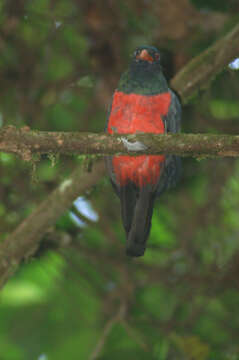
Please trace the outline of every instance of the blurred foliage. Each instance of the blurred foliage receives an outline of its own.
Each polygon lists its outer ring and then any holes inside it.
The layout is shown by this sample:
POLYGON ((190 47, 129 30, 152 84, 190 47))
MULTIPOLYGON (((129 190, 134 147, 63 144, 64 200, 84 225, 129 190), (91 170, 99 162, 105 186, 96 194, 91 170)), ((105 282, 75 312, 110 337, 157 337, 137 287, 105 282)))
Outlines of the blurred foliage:
MULTIPOLYGON (((105 178, 87 194, 81 194, 91 203, 92 208, 75 203, 58 221, 54 228, 49 229, 35 258, 21 266, 18 272, 3 289, 0 296, 0 359, 7 360, 115 359, 190 360, 239 360, 238 332, 239 284, 238 280, 239 262, 238 236, 239 232, 239 161, 234 159, 202 160, 185 159, 182 180, 176 188, 161 196, 154 212, 152 229, 147 252, 142 259, 127 259, 124 253, 125 237, 120 218, 119 201, 113 193, 109 180, 105 178), (92 220, 88 213, 99 214, 99 219, 92 220)), ((169 78, 193 56, 203 50, 238 20, 239 3, 235 0, 226 1, 220 0, 136 1, 99 2, 70 0, 22 0, 8 1, 0 2, 0 93, 0 126, 12 124, 18 127, 26 125, 34 129, 53 131, 102 131, 105 125, 107 109, 121 72, 125 69, 135 46, 142 44, 152 44, 162 49, 162 61, 165 72, 169 78)), ((74 156, 57 159, 52 155, 36 158, 33 164, 28 164, 9 154, 0 153, 0 237, 1 241, 69 174, 76 164, 88 164, 88 157, 74 156)), ((183 131, 190 132, 239 133, 238 114, 239 72, 228 68, 217 77, 208 90, 198 95, 183 111, 183 131)))

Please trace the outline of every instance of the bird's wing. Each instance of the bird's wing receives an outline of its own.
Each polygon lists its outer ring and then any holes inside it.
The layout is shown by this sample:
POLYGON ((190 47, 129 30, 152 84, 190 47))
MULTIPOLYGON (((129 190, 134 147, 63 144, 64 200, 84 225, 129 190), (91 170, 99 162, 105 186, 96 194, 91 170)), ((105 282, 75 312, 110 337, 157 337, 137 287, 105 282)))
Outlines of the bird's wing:
POLYGON ((168 113, 167 115, 163 117, 166 129, 167 132, 176 133, 180 132, 181 128, 181 105, 179 100, 176 94, 170 89, 169 90, 169 91, 171 95, 171 101, 168 113))
MULTIPOLYGON (((164 166, 164 170, 160 178, 157 188, 157 194, 158 196, 164 191, 176 185, 181 175, 181 158, 177 156, 173 155, 166 155, 165 165, 164 166)), ((176 133, 180 132, 181 126, 181 105, 179 100, 176 94, 170 89, 171 99, 169 110, 167 115, 163 117, 165 128, 167 133, 176 133)))

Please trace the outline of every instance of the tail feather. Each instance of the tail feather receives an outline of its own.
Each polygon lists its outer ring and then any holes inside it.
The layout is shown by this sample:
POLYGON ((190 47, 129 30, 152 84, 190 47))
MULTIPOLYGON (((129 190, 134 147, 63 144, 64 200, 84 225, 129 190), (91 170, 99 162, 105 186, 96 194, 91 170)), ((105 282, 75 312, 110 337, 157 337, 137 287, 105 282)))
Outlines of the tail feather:
POLYGON ((146 242, 150 232, 153 209, 155 197, 155 193, 151 193, 153 192, 146 186, 140 189, 135 187, 133 192, 133 188, 124 189, 124 194, 121 198, 122 217, 127 236, 127 242, 126 251, 127 255, 134 257, 142 256, 144 254, 146 247, 146 242))
POLYGON ((129 233, 133 219, 135 206, 136 205, 137 197, 137 190, 135 184, 129 182, 126 186, 122 186, 120 190, 121 208, 121 212, 123 224, 127 235, 129 233))

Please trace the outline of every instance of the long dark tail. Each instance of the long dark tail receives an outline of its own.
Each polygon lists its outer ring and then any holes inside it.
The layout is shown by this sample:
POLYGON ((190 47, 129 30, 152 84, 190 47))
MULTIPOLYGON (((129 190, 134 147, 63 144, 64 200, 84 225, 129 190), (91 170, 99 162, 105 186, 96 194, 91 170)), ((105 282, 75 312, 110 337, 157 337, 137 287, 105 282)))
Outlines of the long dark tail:
POLYGON ((142 256, 144 254, 146 247, 146 242, 150 232, 153 209, 155 197, 155 192, 154 194, 148 185, 142 188, 135 187, 135 184, 128 184, 123 187, 120 195, 121 201, 121 206, 123 223, 126 231, 127 237, 126 251, 127 255, 134 257, 142 256))

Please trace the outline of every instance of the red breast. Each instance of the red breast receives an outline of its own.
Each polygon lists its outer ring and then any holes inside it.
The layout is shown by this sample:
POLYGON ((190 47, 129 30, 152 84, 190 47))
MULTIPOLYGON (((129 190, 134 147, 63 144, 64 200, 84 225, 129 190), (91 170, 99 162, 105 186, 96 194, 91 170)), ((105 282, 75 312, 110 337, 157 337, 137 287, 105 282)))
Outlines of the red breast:
POLYGON ((154 133, 164 133, 164 124, 162 119, 162 115, 166 115, 170 106, 171 96, 169 92, 155 95, 124 94, 126 93, 116 91, 113 98, 111 113, 109 118, 108 127, 108 133, 133 133, 137 132, 154 133))
MULTIPOLYGON (((167 114, 170 106, 171 96, 169 92, 155 95, 126 94, 122 92, 116 91, 114 94, 111 111, 109 118, 107 131, 111 134, 116 133, 122 134, 129 133, 135 133, 139 132, 163 134, 165 130, 164 124, 162 116, 167 114)), ((140 155, 135 157, 129 156, 117 156, 113 157, 113 165, 117 180, 121 186, 125 185, 130 180, 140 187, 146 184, 150 184, 154 185, 158 182, 160 175, 160 171, 165 159, 165 155, 155 156, 140 155)))

